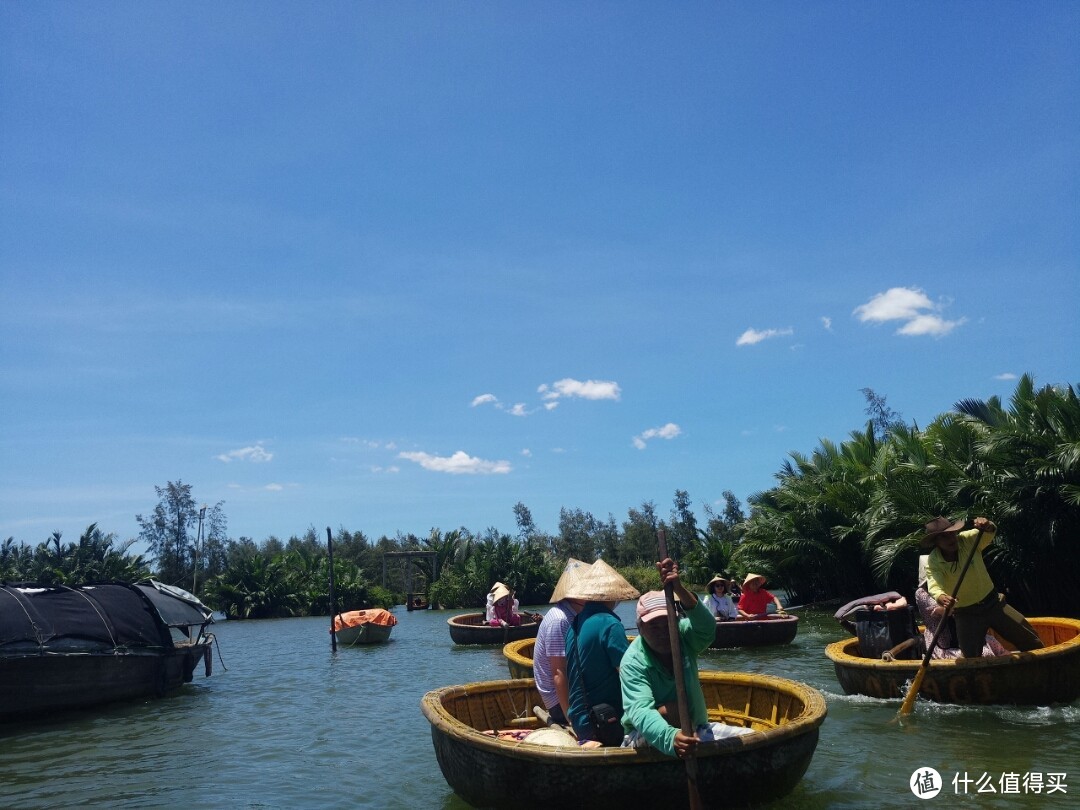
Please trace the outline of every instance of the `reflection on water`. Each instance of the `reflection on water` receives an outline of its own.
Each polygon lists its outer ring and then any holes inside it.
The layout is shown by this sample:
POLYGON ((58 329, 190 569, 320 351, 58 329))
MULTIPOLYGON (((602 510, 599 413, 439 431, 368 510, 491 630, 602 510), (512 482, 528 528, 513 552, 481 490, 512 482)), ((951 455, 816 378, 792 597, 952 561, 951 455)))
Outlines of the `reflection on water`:
MULTIPOLYGON (((0 807, 40 808, 53 807, 374 808, 467 808, 447 787, 435 759, 428 726, 418 707, 423 693, 438 686, 509 677, 500 648, 452 646, 446 624, 449 612, 398 610, 399 622, 387 644, 342 648, 331 654, 328 618, 219 623, 215 626, 225 667, 215 659, 213 676, 205 680, 199 668, 194 682, 169 698, 63 715, 42 723, 0 725, 0 807)), ((913 771, 934 767, 948 783, 936 801, 957 800, 951 779, 965 773, 973 780, 988 773, 997 783, 1004 774, 1064 773, 1068 794, 978 794, 972 782, 966 804, 977 808, 1072 807, 1080 785, 1080 705, 1036 709, 957 707, 920 703, 902 723, 894 722, 900 702, 842 695, 823 647, 844 635, 829 613, 803 610, 798 637, 792 645, 751 650, 709 650, 700 661, 703 669, 768 673, 801 681, 824 691, 830 708, 815 756, 800 786, 778 808, 909 808, 920 804, 907 786, 913 771)), ((617 609, 626 626, 633 627, 632 604, 617 609)))

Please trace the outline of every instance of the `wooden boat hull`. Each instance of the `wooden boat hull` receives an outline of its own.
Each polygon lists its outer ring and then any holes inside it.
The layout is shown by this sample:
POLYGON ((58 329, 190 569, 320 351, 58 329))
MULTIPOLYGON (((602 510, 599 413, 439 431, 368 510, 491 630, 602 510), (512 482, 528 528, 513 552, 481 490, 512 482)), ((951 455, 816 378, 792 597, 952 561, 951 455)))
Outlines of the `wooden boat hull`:
POLYGON ((103 583, 74 586, 43 585, 39 583, 0 584, 0 720, 45 718, 55 711, 90 707, 121 700, 160 696, 191 681, 196 664, 204 661, 206 676, 210 676, 213 635, 205 631, 213 621, 213 611, 187 591, 151 580, 133 584, 103 583))
POLYGON ((211 657, 210 641, 177 647, 161 653, 143 654, 51 654, 0 658, 0 720, 14 720, 24 717, 43 717, 54 711, 88 708, 117 701, 162 696, 192 681, 195 667, 211 657))
POLYGON ((734 620, 716 623, 716 630, 714 641, 710 644, 711 648, 749 647, 791 643, 797 634, 798 624, 798 617, 794 615, 758 620, 734 620))
MULTIPOLYGON (((549 748, 522 741, 502 741, 481 733, 485 729, 509 727, 513 719, 525 717, 540 699, 532 678, 451 686, 429 692, 422 700, 422 710, 431 724, 433 745, 444 777, 457 794, 476 807, 552 808, 560 806, 606 808, 686 806, 688 801, 685 763, 650 749, 609 748, 589 750, 549 748)), ((754 728, 759 733, 700 744, 697 762, 700 793, 706 806, 741 807, 772 801, 790 792, 802 777, 810 763, 827 710, 823 695, 808 686, 784 679, 735 673, 701 672, 701 679, 711 718, 754 728)))
MULTIPOLYGON (((919 692, 920 696, 933 702, 968 705, 975 704, 1045 705, 1070 703, 1080 696, 1080 621, 1066 618, 1034 618, 1028 620, 1047 646, 1031 652, 1015 652, 1002 656, 967 659, 935 659, 930 662, 919 692)), ((903 698, 921 664, 921 660, 900 660, 888 662, 858 656, 858 638, 849 638, 827 645, 826 654, 832 661, 841 686, 847 694, 860 694, 883 699, 903 698)))
POLYGON ((491 627, 485 622, 483 613, 469 613, 451 617, 447 621, 452 641, 460 645, 474 645, 505 644, 510 641, 536 637, 539 627, 539 621, 523 621, 521 625, 504 627, 491 627))
POLYGON ((384 642, 389 640, 393 626, 380 625, 367 623, 349 627, 334 632, 339 645, 350 646, 358 644, 371 644, 384 642))

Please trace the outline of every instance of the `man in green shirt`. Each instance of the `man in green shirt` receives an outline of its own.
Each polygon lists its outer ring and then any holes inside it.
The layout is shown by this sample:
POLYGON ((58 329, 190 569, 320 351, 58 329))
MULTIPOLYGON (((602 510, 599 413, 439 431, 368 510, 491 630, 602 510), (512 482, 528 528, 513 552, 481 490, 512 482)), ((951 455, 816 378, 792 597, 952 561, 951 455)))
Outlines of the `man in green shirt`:
POLYGON ((708 608, 680 581, 676 564, 669 558, 658 564, 662 583, 671 583, 687 615, 678 622, 688 707, 695 733, 690 735, 683 733, 678 715, 673 664, 668 633, 666 596, 663 591, 649 591, 638 600, 637 611, 638 638, 634 639, 623 656, 620 668, 624 727, 630 732, 630 740, 636 744, 643 742, 669 756, 684 756, 693 752, 699 742, 751 731, 746 729, 709 723, 706 704, 698 676, 697 655, 709 646, 715 635, 715 622, 708 608))
POLYGON ((1022 614, 1005 603, 1004 595, 998 593, 984 563, 982 552, 993 540, 996 534, 996 524, 984 517, 977 517, 974 522, 975 529, 961 532, 966 521, 952 522, 940 516, 926 524, 922 546, 930 551, 927 567, 927 591, 938 604, 947 609, 952 605, 958 641, 963 657, 978 657, 981 653, 987 631, 991 628, 1018 650, 1025 651, 1041 648, 1043 644, 1038 635, 1022 614), (955 598, 951 595, 976 542, 978 546, 955 598))

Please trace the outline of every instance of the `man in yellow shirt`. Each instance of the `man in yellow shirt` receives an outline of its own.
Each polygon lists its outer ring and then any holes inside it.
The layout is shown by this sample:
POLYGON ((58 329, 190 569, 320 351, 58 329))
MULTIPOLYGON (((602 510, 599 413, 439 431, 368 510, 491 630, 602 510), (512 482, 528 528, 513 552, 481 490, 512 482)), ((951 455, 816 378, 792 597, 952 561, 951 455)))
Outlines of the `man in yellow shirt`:
POLYGON ((981 653, 987 631, 991 628, 1018 650, 1025 651, 1041 648, 1043 644, 1038 635, 1022 614, 1006 604, 1003 595, 998 593, 984 563, 982 552, 993 540, 996 534, 996 524, 984 517, 974 519, 974 529, 960 532, 966 521, 952 522, 940 516, 926 524, 922 547, 930 551, 927 568, 927 589, 932 598, 943 607, 953 606, 958 641, 963 657, 978 657, 981 653), (952 594, 976 541, 978 546, 954 600, 952 594))

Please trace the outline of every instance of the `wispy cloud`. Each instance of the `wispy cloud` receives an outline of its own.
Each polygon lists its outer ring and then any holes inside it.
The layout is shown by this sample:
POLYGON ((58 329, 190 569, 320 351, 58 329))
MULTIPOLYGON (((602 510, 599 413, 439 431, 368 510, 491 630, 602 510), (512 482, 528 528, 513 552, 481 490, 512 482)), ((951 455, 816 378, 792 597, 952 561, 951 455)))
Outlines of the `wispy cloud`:
POLYGON ((620 385, 613 381, 603 381, 591 380, 581 381, 570 378, 565 378, 550 384, 541 384, 537 389, 544 400, 548 401, 548 409, 552 408, 551 403, 562 398, 580 398, 590 400, 619 400, 621 395, 620 385))
POLYGON ((875 295, 866 303, 856 307, 853 313, 861 322, 880 323, 899 320, 906 322, 896 330, 896 334, 907 336, 918 336, 929 335, 937 337, 944 336, 965 322, 966 318, 955 320, 948 320, 938 314, 945 304, 936 304, 919 288, 896 287, 875 295))
POLYGON ((820 319, 825 330, 831 332, 832 330, 832 321, 831 317, 826 316, 822 316, 820 319))
POLYGON ((255 445, 237 449, 215 456, 216 459, 228 464, 233 461, 248 461, 254 463, 263 463, 271 461, 273 457, 273 453, 269 452, 260 443, 255 445))
POLYGON ((425 469, 432 471, 453 474, 505 474, 510 472, 512 468, 509 462, 504 460, 493 461, 472 457, 462 451, 458 451, 448 457, 435 456, 424 452, 401 452, 398 457, 418 464, 425 469))
POLYGON ((736 346, 754 345, 768 339, 784 336, 788 336, 793 334, 793 328, 779 329, 773 329, 757 330, 749 327, 736 341, 736 346))
POLYGON ((1004 381, 1010 381, 1018 379, 1018 375, 1013 373, 1007 372, 995 375, 993 379, 1004 381))
POLYGON ((471 407, 476 407, 482 405, 489 404, 493 405, 496 409, 508 413, 513 416, 523 417, 535 412, 536 409, 529 410, 525 403, 516 403, 509 407, 505 406, 494 394, 486 393, 475 397, 471 403, 471 407))
POLYGON ((646 430, 632 439, 634 446, 639 449, 645 449, 649 440, 658 438, 670 440, 682 434, 681 428, 676 424, 670 422, 659 428, 651 428, 646 430))

